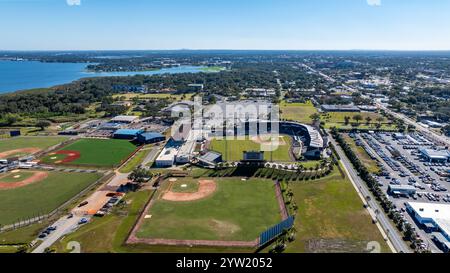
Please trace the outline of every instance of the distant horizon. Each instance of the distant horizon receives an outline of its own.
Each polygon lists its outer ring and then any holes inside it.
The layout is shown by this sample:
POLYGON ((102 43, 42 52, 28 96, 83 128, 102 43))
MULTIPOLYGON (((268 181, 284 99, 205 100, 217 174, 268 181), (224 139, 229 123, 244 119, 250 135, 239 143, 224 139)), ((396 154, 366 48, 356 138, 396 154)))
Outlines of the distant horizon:
POLYGON ((246 48, 238 49, 222 49, 216 48, 218 49, 29 49, 25 50, 7 49, 0 49, 0 52, 97 52, 137 52, 160 51, 256 51, 269 52, 273 51, 308 52, 316 51, 331 52, 365 52, 363 51, 372 52, 450 52, 450 49, 244 49, 246 48))

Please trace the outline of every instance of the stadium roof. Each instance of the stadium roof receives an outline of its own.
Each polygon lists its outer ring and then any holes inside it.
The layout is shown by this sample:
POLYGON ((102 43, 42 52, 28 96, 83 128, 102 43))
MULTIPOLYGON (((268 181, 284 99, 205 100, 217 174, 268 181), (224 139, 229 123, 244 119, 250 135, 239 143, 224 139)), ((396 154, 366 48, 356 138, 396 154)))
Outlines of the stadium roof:
POLYGON ((308 125, 304 125, 306 128, 310 137, 311 141, 309 146, 315 148, 323 148, 324 146, 324 141, 318 130, 313 127, 308 125))
POLYGON ((136 136, 140 133, 144 131, 140 129, 120 129, 116 131, 115 130, 114 135, 125 135, 136 136))
POLYGON ((165 136, 159 133, 151 132, 146 132, 141 134, 139 134, 143 137, 148 140, 149 139, 160 138, 165 137, 165 136))

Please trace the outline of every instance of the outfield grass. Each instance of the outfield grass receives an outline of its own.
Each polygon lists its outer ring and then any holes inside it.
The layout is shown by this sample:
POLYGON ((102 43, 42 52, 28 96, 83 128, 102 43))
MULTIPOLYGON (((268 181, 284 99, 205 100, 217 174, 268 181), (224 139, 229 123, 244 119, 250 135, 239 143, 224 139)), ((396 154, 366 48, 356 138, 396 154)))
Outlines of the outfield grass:
POLYGON ((384 252, 390 251, 389 250, 381 234, 375 224, 373 224, 368 212, 363 208, 363 204, 357 193, 348 179, 342 177, 339 171, 335 170, 330 176, 317 180, 313 182, 301 183, 294 182, 289 184, 294 193, 294 199, 299 207, 298 213, 295 222, 295 226, 297 230, 297 239, 293 242, 288 244, 287 252, 299 253, 318 252, 362 252, 366 250, 367 243, 371 241, 376 241, 380 243, 384 252))
POLYGON ((370 157, 364 149, 363 147, 357 146, 354 140, 346 134, 344 134, 344 138, 345 140, 350 146, 357 156, 367 168, 369 172, 374 173, 379 173, 381 170, 379 166, 378 168, 377 161, 371 159, 370 157))
POLYGON ((280 103, 281 117, 283 119, 295 121, 308 124, 312 123, 310 116, 316 113, 318 113, 317 109, 315 108, 311 101, 309 101, 305 103, 288 103, 284 101, 280 103))
MULTIPOLYGON (((108 167, 114 167, 120 165, 130 155, 136 150, 136 146, 127 140, 122 140, 110 139, 106 140, 98 139, 81 139, 60 149, 66 151, 76 151, 80 152, 80 158, 66 164, 69 165, 74 165, 108 167)), ((62 159, 56 155, 49 155, 41 159, 43 163, 53 164, 57 161, 62 159), (56 157, 55 160, 51 158, 56 157)))
MULTIPOLYGON (((210 149, 218 152, 222 154, 224 161, 239 161, 243 159, 243 151, 258 151, 261 149, 261 145, 247 138, 247 140, 224 140, 215 139, 211 141, 210 149), (226 147, 228 148, 228 152, 226 154, 226 147)), ((275 151, 271 152, 265 152, 265 160, 269 161, 271 160, 277 162, 290 162, 291 160, 289 151, 292 144, 292 139, 288 136, 284 136, 285 145, 280 145, 275 151)))
POLYGON ((192 202, 173 202, 162 200, 157 200, 147 213, 152 215, 151 219, 145 219, 141 228, 137 233, 138 238, 154 238, 196 240, 227 240, 250 241, 255 240, 261 232, 278 223, 281 219, 273 182, 268 180, 256 179, 245 181, 236 178, 216 179, 218 188, 213 195, 204 199, 192 202))
POLYGON ((146 149, 146 150, 143 149, 137 153, 134 157, 121 168, 120 168, 119 172, 122 173, 129 173, 133 171, 138 165, 140 165, 150 152, 151 151, 150 149, 146 149))
POLYGON ((67 137, 19 137, 15 138, 11 138, 5 139, 0 140, 0 152, 3 152, 17 149, 26 148, 34 148, 45 149, 51 147, 60 143, 68 139, 67 137))
POLYGON ((11 224, 19 220, 37 216, 39 214, 43 215, 48 213, 64 203, 101 177, 99 173, 73 173, 49 172, 48 177, 44 180, 27 186, 14 189, 4 190, 0 190, 0 221, 0 225, 4 225, 11 224))

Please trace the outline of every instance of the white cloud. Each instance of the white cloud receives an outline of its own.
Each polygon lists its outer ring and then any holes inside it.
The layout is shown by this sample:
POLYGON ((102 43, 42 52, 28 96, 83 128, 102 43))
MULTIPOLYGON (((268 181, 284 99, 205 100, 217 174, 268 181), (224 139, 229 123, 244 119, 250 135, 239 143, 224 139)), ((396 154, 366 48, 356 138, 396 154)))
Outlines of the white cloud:
POLYGON ((81 4, 81 0, 66 0, 67 4, 70 6, 80 6, 81 4))
POLYGON ((367 4, 371 6, 381 6, 381 0, 367 0, 367 4))

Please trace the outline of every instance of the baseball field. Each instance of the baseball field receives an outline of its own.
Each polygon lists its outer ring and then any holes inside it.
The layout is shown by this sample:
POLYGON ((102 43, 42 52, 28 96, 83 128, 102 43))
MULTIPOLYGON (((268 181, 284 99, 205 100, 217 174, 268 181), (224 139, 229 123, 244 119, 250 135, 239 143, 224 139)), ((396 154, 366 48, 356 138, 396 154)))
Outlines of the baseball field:
MULTIPOLYGON (((239 161, 243 159, 243 151, 261 151, 261 143, 257 137, 247 137, 247 140, 227 139, 212 139, 210 146, 210 150, 216 151, 222 154, 224 161, 239 161)), ((289 151, 292 144, 292 139, 288 136, 280 136, 279 146, 272 152, 265 152, 265 160, 270 161, 270 160, 278 162, 291 162, 290 152, 289 151)))
POLYGON ((135 145, 128 141, 124 140, 108 139, 109 140, 97 139, 81 139, 64 147, 59 150, 49 154, 42 158, 41 157, 41 162, 48 164, 63 165, 87 166, 102 167, 114 167, 119 165, 129 157, 137 148, 135 145))
POLYGON ((24 156, 35 153, 58 144, 68 139, 65 137, 17 137, 15 138, 11 138, 0 140, 0 158, 4 158, 18 156, 24 156))
POLYGON ((182 178, 180 179, 173 179, 163 184, 165 188, 160 191, 154 202, 144 214, 142 224, 137 231, 136 236, 140 239, 198 240, 241 241, 254 241, 260 233, 281 221, 281 215, 275 192, 275 187, 272 181, 259 179, 243 181, 237 178, 223 178, 211 180, 195 180, 191 178, 182 178))
POLYGON ((14 223, 18 221, 49 213, 80 192, 85 188, 99 179, 103 175, 96 173, 81 173, 51 172, 26 170, 17 170, 4 174, 0 174, 0 211, 0 225, 5 225, 14 223))

